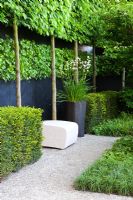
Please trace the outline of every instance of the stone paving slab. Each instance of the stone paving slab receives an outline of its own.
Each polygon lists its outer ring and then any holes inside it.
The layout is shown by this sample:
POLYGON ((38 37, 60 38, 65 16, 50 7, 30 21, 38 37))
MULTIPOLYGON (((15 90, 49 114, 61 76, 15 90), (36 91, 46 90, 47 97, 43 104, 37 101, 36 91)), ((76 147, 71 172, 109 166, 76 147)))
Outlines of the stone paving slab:
POLYGON ((43 150, 43 154, 40 160, 32 165, 27 166, 20 170, 19 172, 13 173, 4 180, 0 185, 0 200, 133 200, 133 197, 125 197, 114 195, 108 195, 100 193, 96 193, 77 191, 73 188, 73 182, 77 176, 79 176, 82 171, 87 167, 92 164, 95 160, 99 158, 104 151, 112 146, 113 143, 116 139, 112 137, 86 135, 84 138, 79 138, 77 143, 64 150, 53 149, 45 148, 43 150))

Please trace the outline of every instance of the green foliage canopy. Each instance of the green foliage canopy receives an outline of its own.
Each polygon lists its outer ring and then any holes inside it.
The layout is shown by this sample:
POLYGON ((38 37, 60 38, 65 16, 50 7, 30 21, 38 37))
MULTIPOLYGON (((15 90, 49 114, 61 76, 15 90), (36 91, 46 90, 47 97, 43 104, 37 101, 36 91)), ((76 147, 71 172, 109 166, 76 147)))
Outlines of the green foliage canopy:
POLYGON ((112 6, 111 7, 108 11, 103 14, 104 20, 106 24, 106 28, 108 40, 111 40, 119 43, 124 46, 129 46, 133 44, 133 2, 125 2, 127 3, 122 3, 112 6))
POLYGON ((111 73, 116 74, 121 74, 123 68, 126 68, 126 73, 127 77, 131 77, 133 76, 132 72, 133 66, 133 60, 132 56, 133 52, 133 45, 132 47, 133 41, 133 5, 132 1, 122 0, 115 3, 111 3, 110 7, 109 8, 109 4, 103 9, 100 10, 103 12, 99 12, 99 19, 101 19, 103 23, 104 27, 104 37, 99 38, 98 43, 98 45, 102 47, 104 51, 103 55, 98 57, 98 64, 97 62, 98 70, 98 74, 103 75, 111 73))
POLYGON ((3 1, 5 0, 0 0, 0 21, 7 24, 11 24, 12 25, 14 17, 18 18, 17 19, 17 21, 19 24, 23 24, 23 22, 24 22, 26 18, 26 14, 21 4, 21 0, 11 0, 3 1))
POLYGON ((3 1, 5 0, 0 0, 0 21, 8 24, 11 23, 12 25, 12 19, 16 16, 19 24, 26 26, 31 29, 36 30, 39 34, 46 35, 53 35, 56 37, 63 38, 69 40, 78 40, 82 43, 85 43, 89 41, 92 43, 92 40, 99 40, 105 33, 105 29, 107 32, 107 34, 118 40, 122 39, 124 34, 126 39, 126 43, 130 41, 129 36, 132 37, 132 29, 133 19, 132 14, 133 6, 132 2, 125 0, 116 1, 114 0, 109 1, 101 0, 65 0, 24 0, 11 0, 3 1))
POLYGON ((69 26, 67 30, 68 39, 69 37, 70 39, 71 40, 75 40, 73 41, 77 40, 81 43, 86 42, 86 33, 87 17, 90 10, 90 4, 89 0, 77 0, 76 2, 75 0, 72 6, 72 8, 71 15, 69 21, 69 26))
POLYGON ((40 0, 24 0, 26 1, 18 0, 9 0, 5 2, 4 0, 0 0, 0 7, 1 11, 0 20, 1 22, 10 23, 12 24, 12 20, 14 16, 16 16, 20 25, 24 25, 33 30, 36 30, 39 34, 44 35, 52 35, 56 36, 60 38, 66 38, 66 29, 68 24, 68 20, 70 15, 71 9, 71 5, 73 1, 67 0, 57 0, 59 1, 51 0, 42 1, 40 0))
POLYGON ((102 56, 98 62, 98 73, 102 74, 106 71, 110 72, 121 73, 121 70, 124 66, 131 74, 132 68, 132 54, 133 50, 132 46, 133 42, 133 5, 132 1, 122 0, 112 0, 110 1, 104 0, 44 0, 11 0, 3 1, 5 0, 0 0, 0 22, 12 25, 12 20, 15 15, 17 17, 17 21, 19 26, 23 25, 27 27, 32 30, 34 30, 40 34, 48 36, 53 35, 56 37, 61 38, 72 41, 73 40, 77 40, 81 43, 93 44, 95 40, 95 45, 100 46, 105 49, 103 57, 102 56))

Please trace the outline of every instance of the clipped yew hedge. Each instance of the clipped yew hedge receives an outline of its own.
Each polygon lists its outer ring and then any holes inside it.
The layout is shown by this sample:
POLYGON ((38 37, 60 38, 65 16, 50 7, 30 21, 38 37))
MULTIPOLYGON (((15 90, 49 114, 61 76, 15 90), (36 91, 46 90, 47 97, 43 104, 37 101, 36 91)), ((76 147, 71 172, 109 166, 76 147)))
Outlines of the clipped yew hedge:
POLYGON ((89 134, 90 133, 92 132, 92 128, 102 122, 108 119, 111 119, 117 116, 118 114, 118 103, 119 93, 115 91, 103 91, 105 92, 93 93, 88 94, 87 99, 87 104, 86 121, 86 130, 89 134))
POLYGON ((32 163, 36 161, 40 158, 41 154, 41 145, 42 137, 41 130, 42 126, 41 123, 41 119, 42 111, 39 109, 32 108, 26 107, 16 108, 18 107, 1 107, 0 110, 0 137, 1 142, 0 146, 1 152, 1 165, 0 178, 1 178, 5 176, 14 171, 16 171, 22 167, 28 164, 32 163))

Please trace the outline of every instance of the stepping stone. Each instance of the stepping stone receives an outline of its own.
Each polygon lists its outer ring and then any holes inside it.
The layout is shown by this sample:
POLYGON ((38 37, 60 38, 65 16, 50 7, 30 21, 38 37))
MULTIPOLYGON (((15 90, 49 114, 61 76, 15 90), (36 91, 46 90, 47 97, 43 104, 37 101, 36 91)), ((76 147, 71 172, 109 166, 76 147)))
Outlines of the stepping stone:
POLYGON ((78 133, 78 124, 74 122, 65 121, 55 120, 45 120, 47 121, 43 121, 43 129, 42 133, 44 137, 44 139, 42 143, 42 146, 46 147, 50 147, 55 148, 64 149, 69 146, 76 142, 77 141, 78 133))

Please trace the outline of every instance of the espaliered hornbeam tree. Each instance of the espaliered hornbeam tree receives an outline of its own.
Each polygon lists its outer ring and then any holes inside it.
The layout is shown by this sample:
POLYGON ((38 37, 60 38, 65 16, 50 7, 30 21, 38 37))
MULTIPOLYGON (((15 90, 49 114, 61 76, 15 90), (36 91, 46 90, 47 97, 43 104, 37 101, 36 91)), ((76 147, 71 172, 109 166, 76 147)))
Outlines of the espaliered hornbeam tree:
POLYGON ((13 24, 14 38, 14 44, 15 56, 16 72, 16 105, 17 107, 21 107, 21 82, 20 67, 20 60, 19 51, 19 47, 18 32, 18 26, 16 16, 14 16, 13 24))
POLYGON ((3 1, 5 0, 0 0, 0 8, 2 12, 1 11, 0 19, 2 22, 7 23, 11 26, 12 26, 14 35, 14 46, 15 58, 16 76, 16 105, 17 107, 21 107, 21 81, 20 68, 20 64, 19 47, 18 29, 18 24, 21 24, 22 20, 23 22, 24 16, 23 9, 17 0, 15 1, 11 0, 3 1))
POLYGON ((53 36, 51 36, 51 62, 52 78, 52 119, 55 120, 57 119, 57 114, 56 99, 57 93, 56 89, 57 91, 56 84, 56 74, 55 59, 55 37, 53 36))
POLYGON ((66 33, 66 29, 67 29, 71 12, 72 4, 73 0, 62 0, 58 1, 52 0, 53 1, 47 0, 42 2, 33 0, 31 1, 26 0, 23 4, 24 7, 28 16, 29 19, 30 17, 30 28, 37 31, 40 34, 46 36, 46 35, 51 37, 51 67, 52 87, 52 119, 55 120, 57 119, 56 96, 56 67, 55 48, 55 39, 56 37, 65 39, 69 39, 66 33), (31 18, 31 13, 35 13, 34 14, 31 18), (27 1, 29 5, 27 8, 27 1))
POLYGON ((52 79, 52 119, 55 120, 57 119, 57 113, 56 92, 56 67, 55 48, 55 37, 62 38, 67 38, 66 32, 66 28, 67 28, 70 15, 71 11, 71 2, 67 0, 63 1, 58 1, 52 0, 54 1, 45 1, 43 5, 43 13, 48 13, 46 14, 48 15, 44 16, 44 23, 46 23, 46 22, 48 23, 48 27, 46 29, 45 24, 44 25, 45 28, 41 30, 43 35, 49 35, 51 38, 51 67, 52 73, 51 71, 52 79))
POLYGON ((75 61, 76 65, 74 71, 74 80, 76 83, 80 80, 79 79, 78 73, 79 75, 78 68, 78 44, 81 43, 86 43, 86 25, 86 18, 89 12, 90 6, 89 7, 90 3, 89 0, 77 0, 73 2, 72 7, 71 15, 69 21, 69 25, 67 31, 67 33, 69 40, 74 41, 74 49, 75 61))

